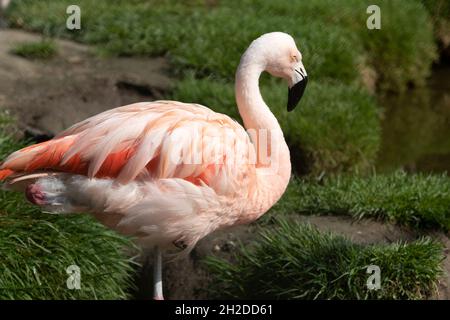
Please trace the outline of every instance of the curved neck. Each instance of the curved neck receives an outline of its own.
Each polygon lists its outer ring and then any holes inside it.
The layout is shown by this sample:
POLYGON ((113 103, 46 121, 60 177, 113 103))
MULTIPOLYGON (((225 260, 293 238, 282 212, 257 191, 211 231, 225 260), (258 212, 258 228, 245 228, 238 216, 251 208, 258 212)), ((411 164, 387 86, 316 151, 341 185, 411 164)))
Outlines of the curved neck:
POLYGON ((261 74, 264 70, 263 66, 257 63, 250 63, 246 61, 249 60, 248 54, 244 54, 242 58, 236 74, 235 84, 236 100, 238 108, 246 129, 268 129, 283 133, 282 132, 277 120, 264 101, 259 90, 259 79, 261 74))
POLYGON ((281 196, 284 192, 289 181, 291 173, 291 166, 289 149, 284 139, 283 133, 277 120, 264 101, 259 90, 259 78, 264 69, 264 63, 258 62, 258 57, 249 48, 242 58, 236 74, 235 90, 236 92, 236 100, 239 111, 244 123, 245 128, 260 137, 264 136, 265 131, 270 138, 267 141, 268 148, 264 147, 263 154, 270 153, 270 167, 267 166, 267 157, 263 164, 257 152, 261 152, 261 138, 255 139, 250 135, 254 144, 257 157, 256 169, 257 175, 257 191, 255 196, 260 204, 260 215, 268 210, 281 196))

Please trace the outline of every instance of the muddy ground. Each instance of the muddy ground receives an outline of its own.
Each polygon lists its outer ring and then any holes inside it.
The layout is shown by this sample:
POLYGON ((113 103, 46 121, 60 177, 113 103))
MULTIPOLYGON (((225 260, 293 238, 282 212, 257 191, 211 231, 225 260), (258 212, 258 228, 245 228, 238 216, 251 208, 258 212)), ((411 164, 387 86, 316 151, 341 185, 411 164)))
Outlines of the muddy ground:
POLYGON ((0 29, 0 107, 10 110, 12 114, 16 115, 23 129, 37 130, 50 134, 55 133, 66 128, 72 124, 105 110, 122 105, 140 101, 150 101, 163 98, 163 92, 170 88, 171 80, 166 76, 167 62, 162 58, 98 58, 88 47, 68 41, 57 41, 58 55, 48 60, 32 60, 21 58, 10 53, 11 48, 18 43, 29 41, 39 41, 41 36, 14 30, 0 29))
MULTIPOLYGON (((88 47, 68 41, 56 41, 58 54, 49 60, 29 60, 11 54, 10 50, 15 44, 26 41, 38 41, 41 36, 21 31, 0 29, 0 108, 8 110, 17 118, 21 131, 26 135, 39 139, 49 137, 72 124, 102 111, 125 104, 141 101, 150 101, 164 98, 164 93, 171 89, 172 82, 168 75, 168 64, 164 58, 100 58, 88 47)), ((255 240, 255 224, 215 233, 200 241, 196 248, 186 258, 166 264, 164 271, 166 299, 208 299, 207 289, 211 284, 211 279, 200 261, 210 253, 226 258, 231 258, 238 242, 248 244, 255 240)), ((408 229, 389 224, 368 220, 357 222, 349 218, 334 216, 296 216, 296 219, 310 223, 322 230, 332 231, 346 236, 359 243, 389 243, 401 240, 409 241, 419 236, 408 229)), ((148 299, 152 296, 151 281, 152 271, 151 252, 146 252, 140 259, 143 265, 136 279, 138 290, 135 294, 135 298, 148 299)), ((439 293, 433 298, 450 299, 450 277, 444 276, 439 286, 439 293)), ((444 234, 430 234, 446 244, 444 267, 450 275, 449 240, 444 234)))

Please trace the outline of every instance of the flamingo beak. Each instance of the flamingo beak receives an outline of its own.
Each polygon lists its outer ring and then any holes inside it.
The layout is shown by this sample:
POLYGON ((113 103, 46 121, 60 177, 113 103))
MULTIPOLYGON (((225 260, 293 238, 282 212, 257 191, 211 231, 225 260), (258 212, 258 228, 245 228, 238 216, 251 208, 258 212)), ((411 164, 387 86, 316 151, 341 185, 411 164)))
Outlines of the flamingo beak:
POLYGON ((292 76, 289 82, 288 101, 287 105, 287 109, 289 112, 293 110, 301 99, 304 93, 308 80, 307 74, 305 69, 301 61, 296 67, 292 76))

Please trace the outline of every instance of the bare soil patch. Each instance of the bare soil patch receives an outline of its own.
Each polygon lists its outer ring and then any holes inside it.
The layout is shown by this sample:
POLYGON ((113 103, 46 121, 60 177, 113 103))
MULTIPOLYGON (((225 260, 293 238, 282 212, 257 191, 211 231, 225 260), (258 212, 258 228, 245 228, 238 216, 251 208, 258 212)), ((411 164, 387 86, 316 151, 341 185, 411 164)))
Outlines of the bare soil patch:
POLYGON ((63 40, 55 40, 59 53, 53 58, 46 60, 32 60, 23 58, 10 53, 11 49, 16 45, 23 42, 40 41, 42 36, 17 30, 0 30, 0 108, 10 110, 12 114, 16 116, 22 129, 36 130, 50 134, 54 134, 83 119, 108 109, 139 101, 150 101, 163 98, 164 92, 170 88, 171 81, 165 71, 168 67, 165 58, 99 58, 86 46, 63 40))

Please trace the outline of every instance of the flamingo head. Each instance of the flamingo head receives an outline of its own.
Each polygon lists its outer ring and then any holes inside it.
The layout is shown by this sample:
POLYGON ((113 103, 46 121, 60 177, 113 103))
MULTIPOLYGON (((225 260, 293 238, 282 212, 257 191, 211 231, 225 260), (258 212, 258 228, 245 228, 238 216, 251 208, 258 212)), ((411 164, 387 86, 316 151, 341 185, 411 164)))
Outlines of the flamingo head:
POLYGON ((300 101, 304 93, 308 79, 307 74, 302 61, 302 55, 297 47, 293 38, 288 34, 280 32, 271 32, 263 35, 255 40, 251 46, 257 47, 260 54, 260 61, 265 71, 276 77, 284 78, 288 83, 289 90, 288 93, 288 102, 287 107, 288 111, 292 111, 300 101))

